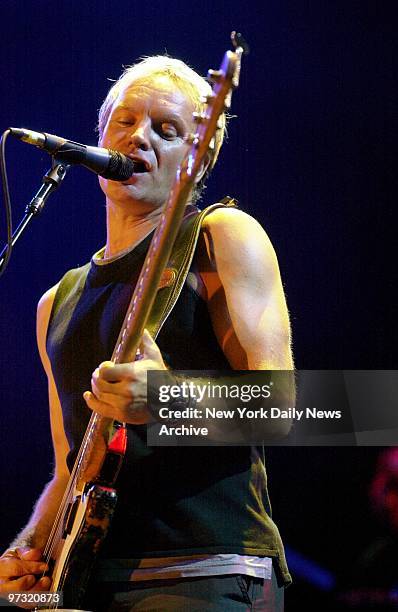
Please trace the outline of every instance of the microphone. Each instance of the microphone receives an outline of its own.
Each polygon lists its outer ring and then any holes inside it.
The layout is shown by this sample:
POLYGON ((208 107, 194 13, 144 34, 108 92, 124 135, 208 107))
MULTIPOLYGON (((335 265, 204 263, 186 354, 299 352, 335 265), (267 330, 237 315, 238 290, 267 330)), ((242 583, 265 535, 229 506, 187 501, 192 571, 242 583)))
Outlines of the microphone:
POLYGON ((59 137, 48 133, 38 132, 22 128, 9 128, 11 135, 23 141, 36 146, 55 156, 57 160, 66 162, 68 164, 84 165, 83 166, 104 178, 116 181, 124 181, 130 178, 134 172, 134 161, 117 151, 93 146, 88 146, 59 137))

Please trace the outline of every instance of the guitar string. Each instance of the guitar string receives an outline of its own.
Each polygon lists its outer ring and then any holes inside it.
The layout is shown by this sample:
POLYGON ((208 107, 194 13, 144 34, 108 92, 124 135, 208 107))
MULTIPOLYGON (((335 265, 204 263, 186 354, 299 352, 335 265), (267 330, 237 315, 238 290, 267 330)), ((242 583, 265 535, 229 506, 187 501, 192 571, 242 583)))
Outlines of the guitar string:
MULTIPOLYGON (((90 437, 93 435, 95 426, 98 419, 98 414, 93 413, 86 431, 70 477, 61 503, 43 554, 46 562, 49 563, 55 548, 61 538, 62 533, 67 510, 69 509, 68 502, 75 489, 77 478, 79 474, 83 455, 86 451, 87 445, 90 441, 90 437)), ((53 610, 58 609, 58 604, 53 602, 48 609, 53 610)))
POLYGON ((56 534, 63 526, 63 522, 67 509, 68 509, 67 502, 75 488, 77 477, 80 472, 82 461, 82 456, 86 451, 87 446, 93 434, 98 415, 94 413, 91 418, 84 437, 70 477, 58 511, 43 554, 46 562, 49 562, 55 545, 55 538, 56 534))
MULTIPOLYGON (((70 507, 71 499, 76 487, 77 478, 87 466, 84 464, 87 447, 92 441, 97 423, 100 417, 94 412, 91 417, 81 445, 59 509, 44 551, 44 557, 47 562, 50 561, 56 545, 58 544, 62 536, 66 515, 70 507)), ((148 271, 149 266, 147 264, 136 295, 131 308, 128 313, 129 317, 125 319, 122 332, 119 337, 112 357, 114 361, 120 362, 120 355, 126 334, 126 329, 125 325, 127 320, 127 327, 128 327, 134 311, 142 296, 140 291, 145 275, 148 271)), ((152 243, 149 250, 149 256, 157 249, 152 243)), ((156 231, 154 237, 156 242, 160 231, 156 231)), ((57 609, 59 605, 55 605, 48 609, 57 609)), ((165 213, 161 221, 165 222, 165 213)), ((199 124, 199 133, 201 127, 199 124)))

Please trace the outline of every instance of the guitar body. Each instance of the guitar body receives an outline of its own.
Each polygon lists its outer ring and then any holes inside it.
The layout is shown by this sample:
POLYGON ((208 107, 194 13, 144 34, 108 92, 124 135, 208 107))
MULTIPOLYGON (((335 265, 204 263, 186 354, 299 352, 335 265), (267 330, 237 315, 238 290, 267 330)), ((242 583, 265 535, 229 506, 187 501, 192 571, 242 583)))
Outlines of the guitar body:
POLYGON ((63 593, 63 605, 70 609, 81 609, 90 574, 100 547, 107 533, 117 501, 115 489, 94 484, 86 487, 86 491, 82 493, 77 492, 73 497, 67 516, 62 537, 54 551, 54 556, 50 561, 50 569, 52 569, 52 580, 51 591, 63 593))

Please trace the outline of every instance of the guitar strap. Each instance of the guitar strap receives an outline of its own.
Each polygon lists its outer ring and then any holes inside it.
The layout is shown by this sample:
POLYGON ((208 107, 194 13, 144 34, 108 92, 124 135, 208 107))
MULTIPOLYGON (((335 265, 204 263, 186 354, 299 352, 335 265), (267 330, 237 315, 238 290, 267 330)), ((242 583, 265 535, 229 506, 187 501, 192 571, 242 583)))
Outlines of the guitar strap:
POLYGON ((237 203, 235 199, 227 196, 219 202, 209 206, 198 213, 196 211, 185 216, 183 220, 173 248, 172 253, 167 266, 163 272, 156 298, 147 321, 146 327, 154 339, 156 338, 167 318, 170 314, 179 296, 191 266, 200 232, 203 221, 206 216, 215 209, 225 207, 236 207, 237 203))

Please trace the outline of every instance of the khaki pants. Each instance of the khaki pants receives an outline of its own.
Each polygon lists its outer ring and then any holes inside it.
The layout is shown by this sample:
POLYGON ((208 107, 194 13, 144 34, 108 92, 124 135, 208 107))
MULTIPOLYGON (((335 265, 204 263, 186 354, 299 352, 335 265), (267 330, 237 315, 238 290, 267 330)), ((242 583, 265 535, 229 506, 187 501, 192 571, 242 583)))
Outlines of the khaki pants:
POLYGON ((160 580, 154 580, 136 583, 97 583, 93 589, 87 608, 99 612, 242 612, 246 611, 265 612, 282 612, 284 608, 283 603, 283 588, 279 588, 273 571, 272 580, 266 580, 239 575, 212 576, 206 577, 160 580))

